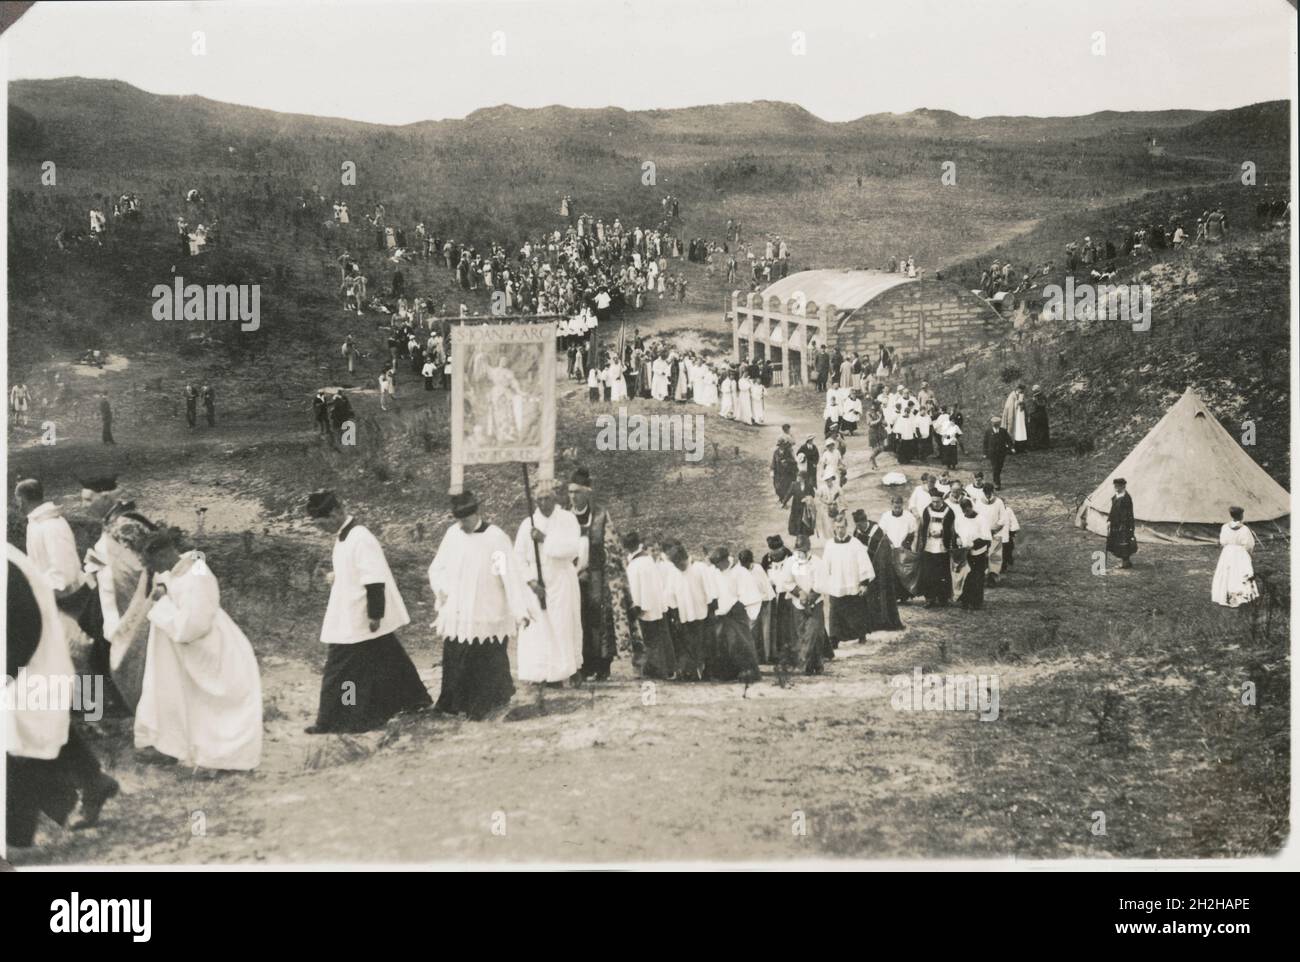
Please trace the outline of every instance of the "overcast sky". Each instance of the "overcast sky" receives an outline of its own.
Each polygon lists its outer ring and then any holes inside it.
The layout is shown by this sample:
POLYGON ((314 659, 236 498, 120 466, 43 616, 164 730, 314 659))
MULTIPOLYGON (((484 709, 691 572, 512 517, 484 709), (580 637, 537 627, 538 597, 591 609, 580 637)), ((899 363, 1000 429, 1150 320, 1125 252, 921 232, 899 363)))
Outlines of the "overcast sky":
POLYGON ((119 79, 154 93, 187 94, 277 110, 395 124, 460 116, 494 105, 657 108, 764 99, 796 102, 827 120, 846 120, 868 113, 933 107, 978 117, 997 114, 1070 115, 1105 109, 1224 108, 1292 96, 1296 36, 1295 10, 1284 0, 685 0, 424 0, 420 2, 267 0, 255 3, 39 3, 3 36, 10 79, 78 76, 119 79), (193 31, 205 32, 206 56, 193 54, 193 31), (1094 54, 1098 31, 1104 33, 1105 55, 1094 54))

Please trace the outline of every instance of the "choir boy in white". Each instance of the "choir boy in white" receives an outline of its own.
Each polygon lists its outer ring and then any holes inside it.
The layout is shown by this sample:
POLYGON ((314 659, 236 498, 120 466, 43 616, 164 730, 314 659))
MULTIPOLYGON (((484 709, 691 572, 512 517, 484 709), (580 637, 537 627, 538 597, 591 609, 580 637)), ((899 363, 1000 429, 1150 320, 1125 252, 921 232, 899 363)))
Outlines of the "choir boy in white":
POLYGON ((652 554, 636 531, 625 534, 622 542, 628 558, 626 571, 631 604, 631 618, 639 630, 641 650, 637 656, 642 677, 656 679, 672 679, 676 673, 676 658, 665 615, 669 608, 660 571, 652 554))
MULTIPOLYGON (((892 498, 891 509, 881 514, 878 523, 894 547, 915 550, 914 544, 918 529, 918 514, 906 509, 902 495, 896 495, 892 498)), ((927 493, 927 505, 930 499, 927 493)))

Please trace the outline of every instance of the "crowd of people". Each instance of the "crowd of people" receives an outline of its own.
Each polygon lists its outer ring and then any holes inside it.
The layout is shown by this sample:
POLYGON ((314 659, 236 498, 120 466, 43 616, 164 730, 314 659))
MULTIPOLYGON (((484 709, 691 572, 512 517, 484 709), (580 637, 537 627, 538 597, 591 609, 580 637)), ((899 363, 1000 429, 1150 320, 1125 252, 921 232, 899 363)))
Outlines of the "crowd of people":
MULTIPOLYGON (((395 266, 390 285, 394 300, 407 295, 400 265, 419 259, 441 261, 463 291, 488 293, 494 300, 494 312, 503 315, 575 316, 585 309, 604 314, 621 303, 637 310, 653 299, 685 301, 688 284, 684 270, 672 270, 672 262, 686 255, 682 240, 670 226, 678 205, 675 199, 665 206, 666 218, 655 226, 625 225, 619 216, 610 221, 574 211, 572 198, 566 195, 560 206, 568 225, 525 240, 516 247, 494 240, 482 246, 442 235, 420 222, 410 231, 389 222, 382 203, 364 218, 374 231, 376 250, 395 266)), ((338 259, 341 272, 339 293, 349 308, 361 313, 366 304, 367 282, 355 257, 345 250, 338 259)), ((336 202, 335 223, 350 224, 346 204, 336 202)), ((689 249, 694 261, 698 242, 692 241, 689 249)))
POLYGON ((693 350, 678 350, 671 345, 641 337, 639 330, 627 341, 621 353, 615 348, 607 348, 591 363, 584 345, 573 346, 568 355, 569 378, 587 383, 589 401, 619 403, 634 398, 693 403, 714 409, 720 417, 743 424, 760 425, 766 423, 766 395, 774 381, 774 367, 766 359, 737 362, 707 357, 693 350))
MULTIPOLYGON (((1227 216, 1220 205, 1201 212, 1191 232, 1186 229, 1187 218, 1180 214, 1172 215, 1165 223, 1155 222, 1133 226, 1120 224, 1111 231, 1118 241, 1100 236, 1085 235, 1082 240, 1071 240, 1064 245, 1063 269, 1070 275, 1085 273, 1093 280, 1110 281, 1124 263, 1169 251, 1177 252, 1194 245, 1223 243, 1228 233, 1227 216)), ((1004 293, 1020 294, 1030 291, 1044 278, 1055 275, 1058 263, 1052 259, 1023 271, 1016 270, 1009 259, 1005 262, 995 259, 988 267, 981 270, 978 291, 989 298, 1004 293)))
MULTIPOLYGON (((964 414, 959 403, 942 404, 925 380, 915 392, 901 383, 888 387, 898 365, 898 354, 882 346, 874 363, 864 355, 821 348, 814 354, 813 367, 817 386, 825 392, 822 442, 812 434, 798 440, 784 424, 771 459, 770 473, 778 503, 789 510, 787 530, 795 538, 835 539, 839 520, 845 515, 844 494, 848 440, 865 432, 870 467, 878 471, 878 455, 889 450, 901 466, 936 459, 943 468, 937 473, 925 472, 910 499, 896 498, 893 510, 877 522, 891 532, 898 578, 906 593, 925 595, 928 605, 944 605, 957 596, 965 607, 977 610, 983 606, 983 587, 1010 566, 1018 520, 1001 496, 1005 462, 1009 455, 1050 448, 1050 425, 1046 397, 1038 384, 1027 394, 1023 384, 1012 388, 1000 413, 991 417, 982 439, 981 452, 991 468, 989 479, 980 470, 967 483, 957 480, 958 459, 966 454, 964 414), (938 564, 941 556, 952 562, 951 571, 938 564)), ((887 483, 906 483, 902 472, 891 472, 882 479, 887 483)))
MULTIPOLYGON (((473 719, 497 717, 510 706, 517 678, 541 702, 547 687, 607 679, 619 650, 629 652, 638 675, 651 680, 756 682, 763 662, 812 673, 820 671, 838 642, 884 627, 898 629, 893 585, 872 566, 887 550, 884 535, 862 527, 852 544, 846 533, 818 557, 803 537, 790 550, 774 535, 757 563, 753 552, 617 533, 607 511, 594 497, 590 474, 580 467, 563 487, 548 479, 535 485, 532 515, 521 522, 513 540, 484 517, 470 492, 452 496, 453 521, 427 570, 437 609, 435 632, 443 640, 441 689, 435 703, 396 634, 411 620, 379 539, 330 491, 314 491, 303 503, 303 516, 332 544, 332 569, 319 639, 328 647, 312 734, 373 731, 401 712, 428 708, 473 719), (507 650, 512 637, 519 645, 513 674, 507 650)), ((36 479, 25 479, 14 492, 27 524, 25 553, 10 545, 9 678, 26 671, 73 674, 72 644, 83 643, 91 663, 108 681, 98 703, 134 715, 133 739, 141 760, 215 770, 248 771, 260 764, 262 741, 261 673, 250 641, 224 610, 215 572, 177 529, 152 523, 130 502, 117 502, 107 511, 98 542, 80 558, 72 529, 36 479)), ((92 825, 119 786, 100 769, 67 705, 15 711, 18 739, 10 754, 9 844, 30 846, 40 811, 64 821, 80 800, 80 825, 92 825)))
POLYGON ((923 274, 923 270, 917 268, 914 255, 909 255, 905 260, 896 255, 891 255, 886 264, 885 271, 889 273, 901 273, 910 278, 917 278, 923 274))

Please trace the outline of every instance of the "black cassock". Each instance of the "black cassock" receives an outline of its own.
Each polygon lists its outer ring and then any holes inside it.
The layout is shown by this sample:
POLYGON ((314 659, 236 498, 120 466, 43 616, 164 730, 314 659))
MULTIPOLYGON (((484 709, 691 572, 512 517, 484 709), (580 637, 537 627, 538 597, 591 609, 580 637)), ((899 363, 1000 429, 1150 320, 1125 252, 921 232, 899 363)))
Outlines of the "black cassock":
POLYGON ((814 483, 807 475, 801 479, 798 475, 790 489, 791 494, 788 533, 792 536, 804 535, 811 537, 815 532, 815 509, 804 504, 804 499, 815 497, 816 491, 814 483))
POLYGON ((868 547, 875 576, 869 584, 866 596, 868 631, 891 630, 902 630, 903 626, 898 611, 897 600, 902 590, 896 569, 893 545, 878 524, 873 524, 865 539, 860 535, 854 535, 868 547))
POLYGON ((719 612, 715 622, 717 635, 705 641, 707 646, 703 668, 704 679, 722 681, 740 681, 748 684, 756 682, 761 678, 750 621, 745 607, 737 600, 728 612, 719 612))
POLYGON ((784 505, 790 495, 790 490, 797 476, 798 467, 792 452, 792 445, 779 443, 773 455, 771 468, 775 494, 784 505))
POLYGON ((1033 450, 1046 450, 1050 448, 1050 431, 1048 411, 1046 402, 1036 398, 1028 415, 1027 432, 1029 447, 1033 450))
POLYGON ((807 595, 803 600, 804 608, 799 609, 790 604, 794 630, 793 643, 786 650, 786 656, 781 659, 786 667, 808 675, 819 674, 824 671, 825 662, 835 658, 834 650, 825 627, 824 600, 820 595, 814 595, 812 600, 807 595))

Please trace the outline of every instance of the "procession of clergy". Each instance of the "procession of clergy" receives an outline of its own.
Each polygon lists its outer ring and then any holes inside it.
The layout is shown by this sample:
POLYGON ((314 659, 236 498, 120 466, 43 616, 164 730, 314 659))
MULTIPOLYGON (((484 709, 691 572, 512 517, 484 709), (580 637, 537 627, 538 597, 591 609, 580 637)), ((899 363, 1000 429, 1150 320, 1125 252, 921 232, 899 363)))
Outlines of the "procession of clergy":
MULTIPOLYGON (((427 572, 437 611, 433 629, 443 642, 441 690, 435 704, 396 634, 412 622, 380 542, 330 491, 313 492, 302 505, 308 522, 332 541, 332 571, 320 639, 328 647, 312 734, 376 731, 399 713, 427 708, 476 720, 504 717, 515 695, 515 678, 529 686, 539 706, 548 687, 607 680, 619 651, 629 651, 640 679, 755 683, 765 663, 784 673, 820 674, 840 644, 864 641, 874 632, 902 630, 898 604, 918 595, 930 606, 981 610, 985 585, 1013 566, 1017 518, 980 471, 964 484, 949 472, 924 473, 908 500, 899 494, 877 520, 840 508, 838 491, 844 480, 841 425, 829 425, 825 453, 809 438, 788 461, 774 456, 772 478, 779 503, 790 506, 790 547, 779 533, 767 537, 765 554, 663 538, 653 543, 632 530, 618 537, 607 512, 594 500, 590 473, 579 467, 563 487, 549 478, 536 483, 533 511, 511 537, 484 517, 472 492, 453 494, 451 524, 427 572), (514 673, 507 646, 518 642, 514 673), (813 550, 813 536, 825 538, 820 555, 813 550)), ((26 518, 26 554, 9 544, 6 700, 9 845, 31 845, 40 811, 62 823, 80 803, 79 826, 93 825, 119 784, 101 770, 68 705, 23 703, 27 678, 77 677, 69 646, 77 639, 110 651, 101 663, 119 668, 112 640, 134 634, 133 619, 147 632, 142 676, 134 703, 133 741, 143 760, 163 759, 196 769, 251 771, 261 762, 263 717, 260 671, 251 643, 222 607, 216 576, 200 551, 185 551, 179 530, 146 522, 129 502, 115 506, 143 526, 137 550, 143 565, 131 604, 120 610, 107 529, 82 561, 70 526, 35 478, 16 486, 14 499, 26 518)), ((1253 599, 1252 536, 1233 507, 1212 589, 1213 602, 1235 607, 1253 599)), ((1126 560, 1135 548, 1130 497, 1118 479, 1106 549, 1126 560)), ((1020 391, 1011 392, 1012 434, 994 417, 984 445, 1028 442, 1020 391)), ((795 450, 786 424, 776 454, 795 450)), ((872 407, 911 405, 885 394, 872 407)))

